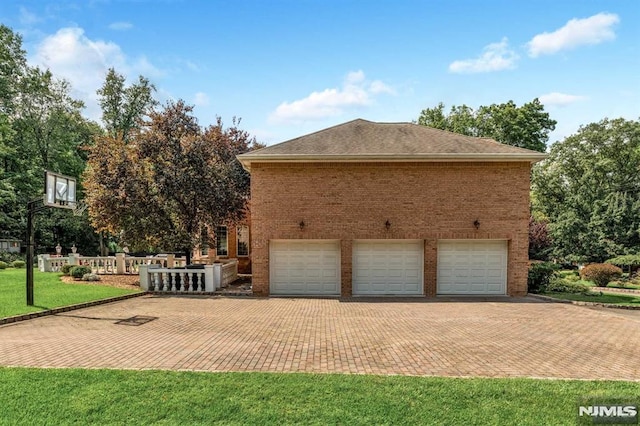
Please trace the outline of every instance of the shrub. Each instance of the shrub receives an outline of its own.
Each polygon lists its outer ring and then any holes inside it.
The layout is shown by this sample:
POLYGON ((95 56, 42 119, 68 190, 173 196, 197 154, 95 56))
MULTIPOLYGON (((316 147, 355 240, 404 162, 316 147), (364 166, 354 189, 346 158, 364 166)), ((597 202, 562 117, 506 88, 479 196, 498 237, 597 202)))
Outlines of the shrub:
POLYGON ((69 276, 70 274, 71 269, 74 268, 75 265, 66 264, 62 266, 60 270, 65 276, 69 276))
POLYGON ((6 262, 0 261, 0 270, 6 269, 9 265, 6 262))
POLYGON ((544 291, 551 292, 557 292, 579 294, 586 294, 590 293, 590 288, 582 284, 570 281, 564 278, 553 277, 545 287, 544 291))
POLYGON ((24 268, 26 264, 24 261, 20 260, 16 260, 11 263, 11 264, 13 268, 24 268))
POLYGON ((91 273, 87 273, 82 276, 82 280, 85 281, 100 281, 100 277, 96 274, 91 273))
POLYGON ((75 266, 70 269, 70 274, 73 278, 78 279, 82 279, 85 274, 91 274, 92 272, 91 268, 88 266, 75 266))
POLYGON ((528 275, 528 291, 532 293, 537 293, 543 290, 555 274, 558 269, 558 266, 550 262, 542 262, 538 263, 532 263, 529 268, 528 275))
POLYGON ((16 260, 25 260, 25 258, 22 254, 18 253, 4 252, 0 252, 0 261, 2 261, 9 264, 16 260))
POLYGON ((606 287, 609 282, 622 276, 622 270, 618 267, 611 264, 591 264, 584 267, 580 272, 580 276, 585 280, 593 281, 597 286, 606 287))

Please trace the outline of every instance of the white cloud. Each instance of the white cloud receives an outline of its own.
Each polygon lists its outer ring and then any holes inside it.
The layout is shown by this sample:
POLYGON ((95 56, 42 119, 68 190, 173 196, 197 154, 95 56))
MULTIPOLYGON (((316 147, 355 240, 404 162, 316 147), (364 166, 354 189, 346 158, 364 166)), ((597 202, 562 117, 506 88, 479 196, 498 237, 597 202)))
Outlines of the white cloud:
POLYGON ((556 92, 553 92, 539 96, 539 101, 546 106, 565 106, 577 102, 587 100, 588 98, 584 96, 567 94, 556 92))
POLYGON ((477 73, 498 71, 515 68, 515 64, 518 58, 517 54, 508 47, 508 40, 505 36, 500 42, 490 44, 484 47, 482 55, 475 59, 458 60, 453 62, 449 65, 449 71, 455 73, 477 73))
POLYGON ((544 32, 533 37, 527 44, 530 56, 535 57, 545 54, 552 54, 584 45, 592 45, 615 39, 615 34, 612 27, 619 22, 619 18, 617 14, 604 13, 600 13, 584 19, 571 19, 562 28, 550 33, 544 32))
POLYGON ((348 72, 341 88, 329 88, 319 92, 314 91, 305 98, 291 102, 282 102, 269 117, 269 121, 273 123, 295 122, 313 120, 317 120, 339 115, 349 109, 370 106, 374 101, 373 96, 384 93, 391 94, 395 93, 393 89, 377 79, 369 84, 363 70, 348 72))
POLYGON ((210 104, 210 100, 207 94, 203 92, 197 92, 194 97, 194 98, 193 102, 195 106, 207 106, 210 104))
POLYGON ((396 93, 396 91, 392 88, 381 81, 379 80, 373 80, 369 86, 369 89, 372 94, 378 94, 385 93, 393 95, 397 94, 396 93))
POLYGON ((123 21, 117 21, 119 22, 114 22, 109 25, 109 29, 117 31, 125 31, 133 28, 133 24, 129 22, 123 21))
POLYGON ((37 23, 41 22, 43 20, 39 16, 25 8, 25 7, 21 6, 19 10, 20 10, 20 13, 19 20, 22 25, 30 26, 37 23))
POLYGON ((46 37, 37 47, 33 56, 28 59, 31 64, 50 69, 55 76, 63 78, 70 82, 73 90, 73 96, 84 101, 86 105, 86 115, 95 120, 99 119, 101 113, 98 105, 96 90, 102 86, 107 72, 110 67, 114 67, 116 71, 126 76, 134 77, 141 74, 149 78, 162 76, 162 71, 157 68, 144 56, 139 57, 132 60, 125 55, 120 46, 113 42, 89 39, 84 33, 84 29, 77 27, 61 28, 57 33, 46 37))
POLYGON ((191 61, 187 60, 186 59, 185 64, 189 70, 196 72, 200 72, 201 70, 201 68, 195 63, 191 61))

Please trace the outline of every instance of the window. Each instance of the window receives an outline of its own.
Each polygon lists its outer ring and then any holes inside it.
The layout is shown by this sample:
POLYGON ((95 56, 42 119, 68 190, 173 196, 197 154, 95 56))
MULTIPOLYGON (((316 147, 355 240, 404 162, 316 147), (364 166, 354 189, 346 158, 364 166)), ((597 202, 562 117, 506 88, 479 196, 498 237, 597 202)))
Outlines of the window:
POLYGON ((228 256, 228 247, 227 230, 227 226, 216 226, 216 256, 228 256))
POLYGON ((245 257, 249 255, 249 227, 245 225, 237 226, 237 257, 245 257))

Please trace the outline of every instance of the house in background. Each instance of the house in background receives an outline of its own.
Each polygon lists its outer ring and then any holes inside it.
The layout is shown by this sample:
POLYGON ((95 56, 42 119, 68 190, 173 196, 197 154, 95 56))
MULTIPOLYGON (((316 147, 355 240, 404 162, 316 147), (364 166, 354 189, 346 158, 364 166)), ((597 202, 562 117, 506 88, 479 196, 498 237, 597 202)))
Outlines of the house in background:
POLYGON ((523 296, 527 291, 529 197, 531 164, 546 158, 545 154, 502 144, 490 139, 470 137, 410 123, 376 123, 360 119, 238 156, 242 164, 251 174, 251 248, 254 295, 276 295, 349 296, 354 295, 500 295, 523 296))
POLYGON ((242 274, 251 274, 250 245, 250 220, 248 214, 245 219, 237 224, 220 225, 203 233, 200 246, 194 250, 194 261, 211 263, 217 260, 238 259, 238 272, 242 274))
POLYGON ((0 238, 0 252, 20 253, 21 245, 21 240, 14 238, 0 238))

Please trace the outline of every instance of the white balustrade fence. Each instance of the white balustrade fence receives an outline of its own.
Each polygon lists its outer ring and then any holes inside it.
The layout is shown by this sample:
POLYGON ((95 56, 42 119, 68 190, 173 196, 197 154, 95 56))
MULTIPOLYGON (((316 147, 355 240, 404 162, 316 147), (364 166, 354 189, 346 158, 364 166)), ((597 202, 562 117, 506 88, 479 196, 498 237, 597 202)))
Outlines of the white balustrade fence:
POLYGON ((92 273, 105 275, 108 274, 116 274, 117 272, 116 259, 117 260, 115 256, 110 257, 78 257, 76 265, 91 267, 92 273))
POLYGON ((123 275, 127 274, 134 275, 138 274, 140 265, 147 265, 156 264, 166 268, 185 266, 185 258, 177 258, 173 255, 142 257, 127 256, 123 253, 117 253, 116 256, 101 256, 91 257, 81 256, 77 254, 70 254, 64 257, 52 257, 49 255, 38 255, 38 267, 41 272, 59 272, 65 264, 89 266, 94 274, 114 274, 123 275))
POLYGON ((61 268, 66 264, 70 263, 68 257, 49 257, 49 255, 38 255, 38 267, 41 272, 60 272, 61 268))
POLYGON ((176 258, 172 255, 152 257, 139 257, 127 256, 123 253, 119 253, 115 256, 99 257, 86 257, 75 254, 64 257, 51 257, 47 255, 38 255, 38 262, 39 270, 43 272, 59 272, 65 264, 89 266, 94 274, 140 274, 140 286, 143 290, 155 292, 212 293, 221 288, 226 287, 238 278, 238 259, 227 260, 222 263, 216 263, 198 268, 185 268, 185 258, 176 258))
POLYGON ((202 268, 165 268, 158 265, 139 265, 140 281, 141 289, 153 292, 181 292, 185 293, 204 292, 212 292, 228 285, 237 279, 237 271, 238 263, 236 259, 223 264, 219 263, 211 265, 206 265, 202 268))

